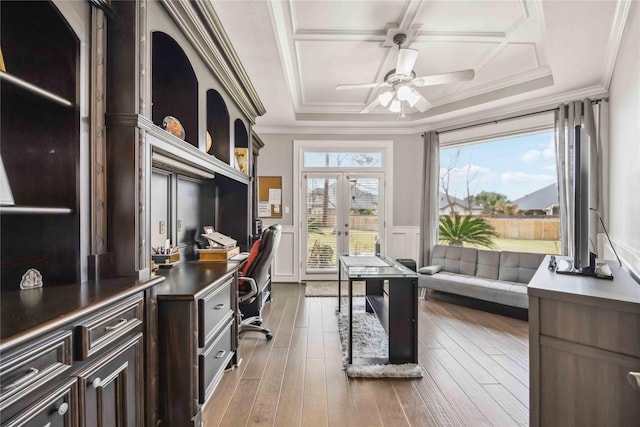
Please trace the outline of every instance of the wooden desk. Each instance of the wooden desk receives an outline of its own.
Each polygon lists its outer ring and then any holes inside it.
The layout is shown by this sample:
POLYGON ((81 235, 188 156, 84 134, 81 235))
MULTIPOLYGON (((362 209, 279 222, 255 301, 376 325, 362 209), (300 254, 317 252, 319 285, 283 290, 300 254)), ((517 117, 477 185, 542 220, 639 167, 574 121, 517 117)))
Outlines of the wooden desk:
POLYGON ((201 426, 201 408, 209 398, 220 381, 227 365, 238 363, 237 284, 237 272, 244 263, 186 262, 167 270, 160 269, 159 274, 166 277, 165 282, 157 288, 158 293, 160 394, 162 426, 201 426))
POLYGON ((361 362, 372 363, 370 359, 365 361, 354 359, 352 346, 353 336, 353 281, 366 281, 366 312, 375 313, 389 336, 388 360, 380 360, 375 362, 392 364, 413 363, 418 363, 417 340, 418 325, 417 308, 418 299, 417 274, 406 267, 391 260, 370 256, 339 256, 339 262, 338 286, 339 290, 339 312, 341 308, 341 282, 343 269, 348 280, 349 312, 349 349, 348 356, 349 364, 357 364, 361 362))
POLYGON ((613 282, 590 277, 560 275, 548 270, 549 256, 547 256, 530 282, 528 289, 529 300, 530 384, 530 426, 623 426, 640 425, 640 391, 633 389, 629 379, 635 373, 640 376, 640 285, 615 263, 609 262, 614 278, 613 282))

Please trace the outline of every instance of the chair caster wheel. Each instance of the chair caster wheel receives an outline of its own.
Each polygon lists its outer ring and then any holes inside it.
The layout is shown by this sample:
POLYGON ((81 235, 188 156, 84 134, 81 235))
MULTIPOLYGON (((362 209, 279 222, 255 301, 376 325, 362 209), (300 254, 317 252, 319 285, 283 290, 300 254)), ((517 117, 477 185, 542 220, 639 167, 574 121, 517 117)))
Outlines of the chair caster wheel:
POLYGON ((267 340, 271 340, 273 337, 273 335, 269 333, 270 334, 266 334, 266 338, 267 340))

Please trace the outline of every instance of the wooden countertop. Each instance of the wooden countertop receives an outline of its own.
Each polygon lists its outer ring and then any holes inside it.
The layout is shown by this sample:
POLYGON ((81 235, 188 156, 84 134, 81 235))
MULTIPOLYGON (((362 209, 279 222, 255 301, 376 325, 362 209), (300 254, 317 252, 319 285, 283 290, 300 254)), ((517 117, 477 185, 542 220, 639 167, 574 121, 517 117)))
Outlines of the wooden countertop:
POLYGON ((619 266, 617 262, 609 261, 608 263, 614 277, 613 281, 584 276, 563 275, 550 271, 547 267, 551 256, 547 255, 531 280, 528 286, 528 294, 532 296, 543 297, 576 302, 585 304, 606 306, 612 304, 634 311, 640 312, 640 284, 633 279, 630 274, 619 266))
POLYGON ((239 262, 206 262, 193 261, 181 263, 171 268, 159 268, 156 274, 166 278, 165 282, 157 287, 157 291, 158 299, 181 299, 194 300, 200 297, 207 289, 211 284, 230 276, 238 270, 244 265, 245 261, 239 262))
POLYGON ((160 283, 165 279, 161 275, 145 281, 138 281, 130 277, 106 279, 78 284, 47 286, 37 289, 21 290, 2 292, 0 307, 0 353, 35 337, 50 332, 95 310, 160 283))

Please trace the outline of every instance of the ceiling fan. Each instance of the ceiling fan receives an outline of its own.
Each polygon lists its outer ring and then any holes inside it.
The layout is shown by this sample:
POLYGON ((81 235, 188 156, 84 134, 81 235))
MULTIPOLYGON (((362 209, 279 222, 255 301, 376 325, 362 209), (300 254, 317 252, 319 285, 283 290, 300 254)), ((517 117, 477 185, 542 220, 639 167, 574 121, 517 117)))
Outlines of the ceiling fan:
POLYGON ((335 90, 367 89, 387 87, 391 89, 381 93, 359 113, 368 113, 380 105, 388 107, 391 112, 401 113, 404 117, 403 100, 421 112, 425 112, 433 105, 413 88, 471 80, 474 76, 474 70, 470 69, 428 76, 417 77, 413 69, 419 54, 419 50, 408 48, 402 48, 402 44, 406 41, 406 34, 399 33, 394 36, 393 41, 399 47, 396 67, 385 75, 384 82, 378 83, 354 84, 337 85, 335 90))

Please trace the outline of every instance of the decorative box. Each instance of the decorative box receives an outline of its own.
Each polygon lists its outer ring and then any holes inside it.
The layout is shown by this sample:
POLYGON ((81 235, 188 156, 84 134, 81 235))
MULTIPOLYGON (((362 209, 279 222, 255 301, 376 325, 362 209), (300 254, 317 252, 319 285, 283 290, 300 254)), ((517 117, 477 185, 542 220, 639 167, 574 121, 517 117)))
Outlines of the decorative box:
POLYGON ((232 248, 222 248, 198 249, 199 259, 201 261, 226 262, 228 261, 228 259, 240 253, 240 248, 236 246, 232 248))

